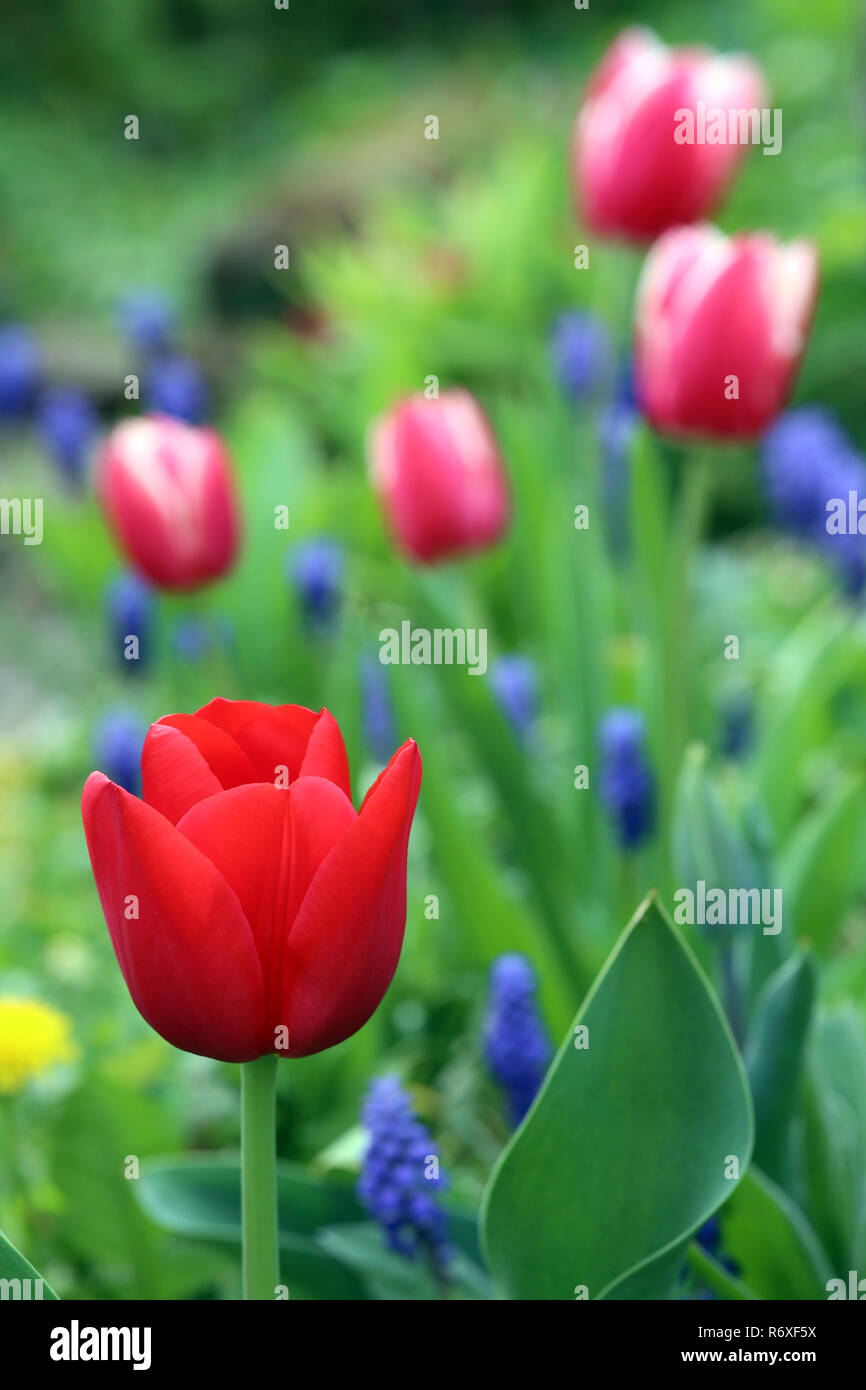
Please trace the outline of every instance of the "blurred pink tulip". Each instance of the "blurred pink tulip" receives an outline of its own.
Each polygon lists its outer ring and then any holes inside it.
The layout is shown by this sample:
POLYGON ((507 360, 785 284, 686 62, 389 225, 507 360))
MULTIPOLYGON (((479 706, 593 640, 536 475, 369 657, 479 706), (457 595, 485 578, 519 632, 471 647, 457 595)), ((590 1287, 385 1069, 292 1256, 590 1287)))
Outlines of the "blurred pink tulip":
POLYGON ((490 546, 503 534, 509 515, 508 486, 496 439, 477 401, 466 391, 458 388, 432 400, 418 394, 402 401, 374 426, 371 439, 371 475, 398 545, 410 558, 427 563, 490 546))
POLYGON ((575 125, 572 147, 572 171, 576 200, 583 218, 593 232, 635 240, 650 240, 668 228, 705 217, 721 199, 746 148, 738 141, 679 143, 684 128, 677 112, 716 111, 736 117, 763 107, 766 99, 761 71, 747 56, 722 57, 702 48, 668 49, 650 30, 629 27, 616 39, 590 78, 586 96, 575 125))
POLYGON ((238 544, 239 522, 229 457, 222 441, 214 429, 193 427, 173 418, 155 415, 124 421, 111 432, 103 448, 97 468, 97 490, 113 533, 132 565, 153 584, 168 590, 196 589, 220 576, 233 564, 238 544))
POLYGON ((662 432, 720 437, 752 437, 765 429, 786 403, 808 336, 818 290, 818 258, 813 244, 800 240, 784 245, 765 231, 729 238, 710 225, 673 229, 660 238, 647 257, 637 292, 634 370, 639 404, 650 422, 662 432))

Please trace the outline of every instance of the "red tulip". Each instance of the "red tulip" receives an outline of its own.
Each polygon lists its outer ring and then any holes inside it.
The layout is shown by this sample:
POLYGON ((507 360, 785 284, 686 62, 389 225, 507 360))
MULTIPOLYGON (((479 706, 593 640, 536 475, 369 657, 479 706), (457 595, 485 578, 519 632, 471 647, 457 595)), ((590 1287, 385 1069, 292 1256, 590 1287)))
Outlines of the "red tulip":
POLYGON ((804 240, 783 245, 766 232, 728 238, 711 226, 679 228, 664 235, 648 253, 637 295, 634 371, 638 398, 646 417, 659 429, 670 433, 749 438, 763 431, 785 405, 806 343, 817 295, 818 268, 816 248, 804 240))
POLYGON ((407 844, 421 777, 421 757, 411 739, 397 751, 356 814, 351 803, 348 762, 340 729, 329 711, 216 699, 192 715, 169 715, 151 726, 142 753, 143 800, 131 795, 96 771, 86 780, 82 803, 85 834, 101 903, 122 974, 138 1011, 157 1032, 180 1049, 226 1061, 250 1061, 271 1052, 298 1058, 333 1046, 358 1030, 377 1008, 397 966, 405 925, 407 844))
POLYGON ((697 115, 699 102, 724 113, 727 127, 729 114, 761 108, 765 101, 761 71, 746 57, 723 57, 699 48, 669 50, 648 29, 629 28, 616 39, 589 80, 587 94, 575 124, 572 147, 572 170, 576 199, 587 225, 595 232, 635 240, 650 240, 669 227, 705 217, 722 197, 746 148, 740 142, 708 143, 677 143, 678 112, 689 110, 697 115))
POLYGON ((417 394, 401 402, 373 427, 370 471, 398 546, 411 558, 427 563, 491 546, 502 534, 508 522, 509 502, 506 476, 493 432, 476 400, 465 390, 452 390, 433 400, 417 394))
POLYGON ((239 522, 230 462, 220 436, 210 428, 198 428, 166 416, 150 416, 127 421, 115 427, 105 443, 97 468, 97 489, 116 538, 132 564, 155 585, 170 590, 194 589, 222 575, 233 564, 238 542, 239 522))

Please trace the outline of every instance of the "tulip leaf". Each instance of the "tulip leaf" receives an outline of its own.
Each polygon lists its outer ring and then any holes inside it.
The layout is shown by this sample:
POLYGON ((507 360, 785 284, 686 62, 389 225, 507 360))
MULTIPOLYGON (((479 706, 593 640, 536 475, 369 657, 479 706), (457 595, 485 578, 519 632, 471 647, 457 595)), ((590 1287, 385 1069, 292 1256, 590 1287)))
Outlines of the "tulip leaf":
POLYGON ((381 1228, 372 1221, 323 1229, 317 1238, 325 1250, 358 1273, 365 1280, 371 1298, 387 1300, 432 1300, 438 1297, 454 1297, 473 1300, 491 1299, 493 1293, 489 1278, 461 1250, 448 1262, 446 1279, 440 1281, 421 1253, 410 1259, 388 1248, 381 1228))
POLYGON ((709 775, 706 747, 696 744, 688 749, 677 785, 674 811, 673 836, 674 864, 678 883, 694 892, 699 881, 703 881, 707 887, 725 890, 761 888, 761 872, 755 857, 741 832, 734 822, 709 775))
MULTIPOLYGON (((322 1230, 357 1229, 365 1225, 366 1214, 356 1199, 352 1180, 332 1176, 322 1177, 291 1163, 277 1164, 278 1217, 282 1275, 294 1297, 298 1289, 314 1297, 363 1297, 362 1276, 366 1280, 365 1243, 355 1259, 343 1259, 344 1246, 334 1238, 328 1243, 319 1239, 322 1230)), ((238 1246, 241 1240, 240 1166, 236 1154, 151 1159, 142 1165, 140 1181, 132 1185, 144 1211, 157 1225, 179 1236, 238 1246)), ((477 1265, 477 1220, 474 1214, 448 1202, 449 1236, 460 1252, 457 1262, 465 1287, 485 1288, 485 1276, 477 1265)), ((399 1255, 393 1257, 397 1264, 384 1270, 417 1282, 417 1275, 409 1276, 399 1255)), ((373 1227, 383 1251, 381 1232, 373 1227)), ((476 1291, 473 1297, 487 1296, 476 1291)))
POLYGON ((805 1040, 812 1012, 816 984, 815 965, 807 955, 791 957, 769 980, 759 998, 746 1052, 746 1063, 755 1112, 755 1161, 767 1176, 784 1187, 789 1185, 791 1121, 799 1091, 805 1040))
POLYGON ((722 1245, 726 1255, 736 1263, 739 1278, 761 1299, 812 1300, 826 1299, 826 1283, 833 1273, 818 1238, 803 1213, 789 1197, 756 1167, 752 1166, 721 1215, 722 1245))
POLYGON ((795 926, 800 939, 807 938, 821 948, 829 946, 853 902, 866 883, 862 847, 866 824, 866 779, 859 773, 846 776, 819 806, 801 821, 788 842, 781 868, 786 910, 795 926))
POLYGON ((834 1263, 834 1274, 844 1273, 851 1267, 860 1268, 866 1260, 866 1050, 866 1037, 860 1017, 852 1006, 834 1012, 817 1014, 810 1050, 806 1090, 804 1149, 810 1214, 834 1263))
POLYGON ((692 1233, 725 1201, 748 1162, 752 1144, 752 1113, 745 1073, 724 1016, 693 955, 652 895, 628 925, 576 1018, 529 1113, 501 1157, 488 1184, 482 1211, 483 1242, 495 1281, 507 1298, 556 1299, 589 1298, 656 1298, 672 1296, 692 1233))
MULTIPOLYGON (((363 1214, 348 1183, 319 1180, 294 1165, 278 1164, 277 1177, 281 1277, 294 1297, 363 1299, 364 1289, 355 1273, 320 1246, 314 1238, 317 1228, 332 1222, 358 1220, 363 1214)), ((134 1186, 141 1207, 160 1227, 180 1236, 238 1246, 242 1235, 239 1162, 235 1154, 201 1158, 155 1159, 143 1164, 140 1179, 134 1186)))
POLYGON ((4 1282, 1 1298, 19 1298, 26 1301, 37 1300, 57 1300, 58 1296, 48 1283, 8 1239, 4 1234, 0 1231, 0 1281, 11 1281, 8 1285, 4 1282))

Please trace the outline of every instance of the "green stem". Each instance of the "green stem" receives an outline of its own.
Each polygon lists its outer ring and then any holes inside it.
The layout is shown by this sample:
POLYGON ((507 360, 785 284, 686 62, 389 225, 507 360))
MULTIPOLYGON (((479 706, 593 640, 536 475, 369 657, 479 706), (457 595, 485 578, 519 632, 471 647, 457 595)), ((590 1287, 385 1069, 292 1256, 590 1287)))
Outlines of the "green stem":
POLYGON ((674 795, 683 753, 690 738, 694 736, 692 721, 694 713, 694 653, 690 650, 692 633, 692 593, 695 564, 708 511, 713 457, 704 453, 684 461, 681 493, 676 517, 667 602, 663 688, 665 716, 665 750, 662 795, 662 812, 666 865, 666 888, 669 895, 672 888, 669 865, 671 821, 674 795))
POLYGON ((245 1300, 273 1300, 279 1280, 275 1148, 275 1087, 277 1056, 270 1054, 242 1065, 242 1104, 241 1137, 243 1258, 243 1295, 245 1300))

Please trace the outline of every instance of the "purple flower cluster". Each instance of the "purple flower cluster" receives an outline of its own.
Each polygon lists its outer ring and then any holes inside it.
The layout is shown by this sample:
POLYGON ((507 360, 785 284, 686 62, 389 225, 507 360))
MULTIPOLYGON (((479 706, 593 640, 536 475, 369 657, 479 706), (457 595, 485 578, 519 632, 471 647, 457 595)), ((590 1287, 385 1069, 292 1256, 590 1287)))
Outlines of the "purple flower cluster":
POLYGON ((296 548, 288 557, 287 566, 289 577, 294 586, 308 627, 319 632, 326 631, 333 623, 341 602, 344 567, 344 552, 339 543, 326 537, 309 540, 296 548))
POLYGON ((655 781, 645 748, 645 728, 642 714, 631 708, 615 708, 608 712, 601 722, 599 734, 601 748, 600 797, 613 822, 621 848, 630 851, 637 849, 650 836, 655 824, 655 781))
POLYGON ((390 1248, 409 1258, 425 1252, 440 1275, 444 1273, 451 1254, 447 1239, 446 1216, 437 1203, 436 1194, 446 1184, 439 1172, 438 1157, 428 1132, 413 1112, 410 1098, 396 1076, 386 1076, 371 1083, 362 1111, 363 1124, 369 1133, 369 1143, 357 1189, 359 1200, 383 1228, 390 1248))
POLYGON ((134 795, 141 795, 141 754, 146 731, 140 719, 135 715, 125 710, 114 710, 104 714, 97 727, 94 738, 94 751, 97 767, 112 781, 134 795))
POLYGON ((144 668, 150 658, 150 640, 153 622, 154 603, 152 591, 139 577, 132 573, 124 572, 111 582, 105 594, 111 645, 126 672, 134 673, 144 668), (138 639, 137 656, 128 640, 131 636, 138 639))
POLYGON ((847 593, 858 597, 866 585, 866 538, 859 533, 830 534, 827 529, 828 503, 841 498, 847 506, 849 493, 853 492, 861 499, 866 499, 866 464, 834 417, 821 407, 808 406, 789 411, 783 415, 763 439, 761 453, 763 480, 775 522, 794 535, 816 546, 833 564, 847 593))
POLYGON ((551 335, 550 346, 554 371, 561 387, 566 394, 578 400, 596 395, 609 384, 613 369, 613 351, 609 335, 603 323, 590 314, 572 311, 563 314, 556 320, 551 335))
POLYGON ((536 1004, 536 979, 531 963, 519 953, 502 955, 494 962, 490 976, 490 987, 484 1026, 484 1052, 490 1071, 505 1092, 511 1124, 519 1125, 533 1101, 549 1064, 552 1048, 536 1004))
POLYGON ((494 696, 504 715, 519 738, 528 737, 536 718, 539 704, 537 671, 534 663, 530 658, 520 654, 511 654, 499 658, 493 665, 490 672, 490 681, 494 696))

